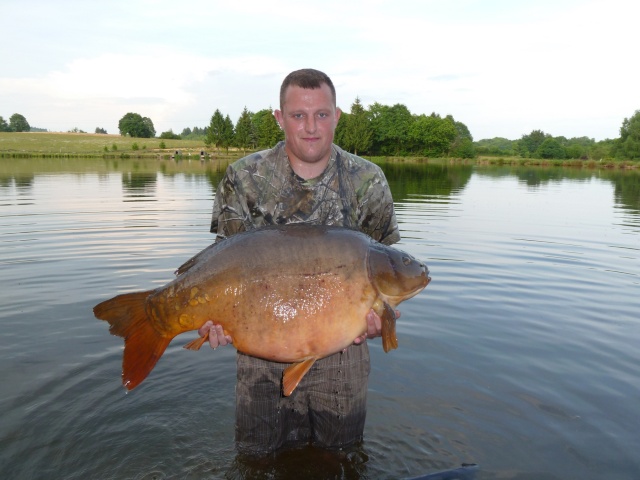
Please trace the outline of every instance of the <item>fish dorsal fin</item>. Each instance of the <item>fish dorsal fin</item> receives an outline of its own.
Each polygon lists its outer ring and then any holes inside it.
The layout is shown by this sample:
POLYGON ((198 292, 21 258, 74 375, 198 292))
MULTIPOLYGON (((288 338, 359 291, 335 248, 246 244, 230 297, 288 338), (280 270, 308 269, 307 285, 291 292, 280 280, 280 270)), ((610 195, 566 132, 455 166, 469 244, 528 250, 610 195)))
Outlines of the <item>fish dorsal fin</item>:
POLYGON ((212 248, 216 247, 216 243, 213 243, 200 252, 195 255, 180 266, 174 273, 177 277, 187 272, 192 267, 200 262, 202 258, 209 255, 212 248))
POLYGON ((398 343, 396 333, 396 317, 394 309, 389 304, 385 302, 383 306, 383 309, 381 317, 381 327, 382 343, 385 353, 398 347, 398 343))
POLYGON ((316 357, 312 357, 297 363, 292 364, 284 370, 283 379, 283 392, 284 396, 290 396, 304 376, 316 361, 316 357))

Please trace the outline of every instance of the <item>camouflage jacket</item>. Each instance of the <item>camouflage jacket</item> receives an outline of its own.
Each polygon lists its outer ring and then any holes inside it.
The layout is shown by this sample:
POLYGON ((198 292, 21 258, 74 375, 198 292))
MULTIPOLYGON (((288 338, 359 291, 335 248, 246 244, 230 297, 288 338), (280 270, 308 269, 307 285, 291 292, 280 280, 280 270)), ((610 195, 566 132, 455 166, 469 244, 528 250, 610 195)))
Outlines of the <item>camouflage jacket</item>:
POLYGON ((253 228, 275 224, 299 223, 337 225, 353 228, 364 232, 376 240, 390 245, 400 239, 391 193, 382 170, 376 165, 364 159, 351 154, 333 144, 331 157, 326 169, 318 178, 305 180, 295 174, 285 153, 284 142, 280 142, 274 148, 254 153, 235 162, 228 167, 225 175, 217 188, 212 215, 211 232, 217 235, 216 240, 253 228))

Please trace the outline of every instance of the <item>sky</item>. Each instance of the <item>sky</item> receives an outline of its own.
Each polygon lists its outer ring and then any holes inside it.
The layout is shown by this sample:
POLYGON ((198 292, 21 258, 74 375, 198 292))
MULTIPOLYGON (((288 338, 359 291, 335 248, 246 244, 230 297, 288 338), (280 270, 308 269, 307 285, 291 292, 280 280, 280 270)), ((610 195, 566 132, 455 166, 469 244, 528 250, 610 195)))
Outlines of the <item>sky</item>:
POLYGON ((0 49, 0 115, 7 121, 14 112, 24 116, 32 127, 65 132, 76 128, 92 133, 99 127, 117 135, 119 120, 130 111, 151 119, 158 135, 170 129, 177 134, 187 127, 206 127, 216 109, 236 122, 244 107, 253 112, 278 106, 279 87, 286 74, 300 68, 316 68, 328 74, 336 85, 338 106, 347 113, 357 97, 366 107, 375 102, 385 105, 403 104, 414 114, 450 115, 467 126, 475 140, 498 137, 515 140, 535 130, 564 137, 617 138, 623 121, 640 109, 640 45, 637 34, 640 3, 635 0, 327 0, 311 2, 296 0, 215 0, 189 1, 139 0, 94 2, 85 0, 0 0, 0 22, 3 40, 0 49))

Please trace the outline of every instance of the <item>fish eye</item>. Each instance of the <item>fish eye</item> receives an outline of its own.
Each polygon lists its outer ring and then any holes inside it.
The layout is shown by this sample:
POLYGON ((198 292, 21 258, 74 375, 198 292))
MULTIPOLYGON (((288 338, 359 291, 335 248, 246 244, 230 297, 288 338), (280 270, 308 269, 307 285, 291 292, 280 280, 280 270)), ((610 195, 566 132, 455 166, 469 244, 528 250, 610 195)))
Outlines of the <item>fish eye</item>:
POLYGON ((412 260, 411 258, 407 256, 403 256, 402 259, 404 265, 406 266, 410 265, 410 264, 412 260))

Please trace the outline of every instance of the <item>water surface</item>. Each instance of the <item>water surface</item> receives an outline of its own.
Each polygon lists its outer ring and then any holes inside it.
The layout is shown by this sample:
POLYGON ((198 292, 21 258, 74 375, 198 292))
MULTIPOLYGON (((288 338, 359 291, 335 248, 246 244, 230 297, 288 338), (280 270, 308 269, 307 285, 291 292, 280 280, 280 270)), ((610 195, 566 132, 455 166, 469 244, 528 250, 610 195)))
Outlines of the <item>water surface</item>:
POLYGON ((87 160, 3 160, 0 164, 0 322, 3 332, 0 342, 0 473, 3 478, 39 479, 62 478, 247 478, 258 473, 270 478, 402 478, 473 462, 481 464, 480 479, 634 479, 640 471, 637 420, 640 416, 640 294, 640 174, 632 172, 393 164, 384 165, 394 196, 402 238, 399 246, 428 263, 434 281, 420 295, 402 305, 398 327, 399 349, 384 355, 379 340, 372 341, 372 367, 364 445, 340 454, 311 449, 286 453, 257 465, 235 457, 233 445, 235 351, 231 348, 187 352, 180 347, 195 335, 178 336, 146 381, 127 395, 120 385, 122 339, 109 335, 107 324, 94 319, 91 308, 98 302, 119 293, 158 287, 170 280, 176 267, 213 241, 208 229, 214 191, 224 166, 196 161, 87 160))

